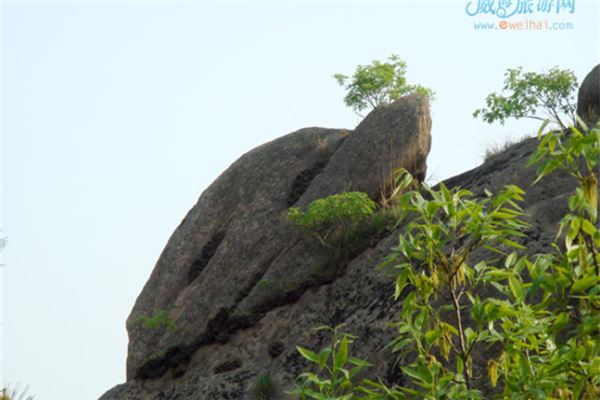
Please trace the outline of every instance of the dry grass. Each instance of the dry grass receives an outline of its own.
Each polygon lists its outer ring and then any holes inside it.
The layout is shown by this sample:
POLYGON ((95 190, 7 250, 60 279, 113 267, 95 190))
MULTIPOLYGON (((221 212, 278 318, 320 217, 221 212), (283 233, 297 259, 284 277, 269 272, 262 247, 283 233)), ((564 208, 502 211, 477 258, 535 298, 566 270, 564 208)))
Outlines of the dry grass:
POLYGON ((520 138, 508 138, 502 143, 498 143, 496 142, 486 145, 484 156, 484 162, 495 156, 504 152, 513 146, 526 140, 530 138, 526 136, 520 138))

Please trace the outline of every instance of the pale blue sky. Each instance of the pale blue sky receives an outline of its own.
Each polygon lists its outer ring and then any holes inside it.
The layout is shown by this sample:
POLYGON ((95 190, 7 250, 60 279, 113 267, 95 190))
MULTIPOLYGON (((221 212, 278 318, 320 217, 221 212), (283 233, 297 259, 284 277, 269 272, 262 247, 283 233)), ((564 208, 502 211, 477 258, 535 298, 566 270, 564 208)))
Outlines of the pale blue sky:
POLYGON ((505 69, 521 65, 540 72, 556 65, 574 70, 580 81, 600 59, 600 2, 576 0, 576 13, 534 17, 574 23, 572 31, 474 31, 474 21, 497 22, 497 18, 465 15, 467 1, 323 2, 250 2, 4 1, 2 5, 2 234, 10 239, 2 257, 2 383, 29 385, 37 400, 92 400, 125 378, 126 336, 124 322, 167 239, 206 186, 243 153, 264 142, 306 126, 352 128, 360 121, 342 102, 343 92, 331 77, 336 72, 352 73, 354 66, 395 53, 408 62, 408 80, 434 88, 438 96, 433 106, 433 147, 428 163, 432 181, 449 177, 480 164, 486 144, 533 133, 536 124, 520 122, 488 127, 470 116, 489 92, 500 89, 505 69))

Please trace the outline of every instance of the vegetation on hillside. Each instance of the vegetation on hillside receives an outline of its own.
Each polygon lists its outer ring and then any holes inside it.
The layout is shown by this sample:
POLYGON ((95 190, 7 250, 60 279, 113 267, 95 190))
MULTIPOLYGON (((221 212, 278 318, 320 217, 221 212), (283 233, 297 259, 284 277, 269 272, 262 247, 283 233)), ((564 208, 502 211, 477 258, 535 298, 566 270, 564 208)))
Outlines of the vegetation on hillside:
MULTIPOLYGON (((576 83, 571 72, 554 69, 548 74, 522 73, 522 69, 508 70, 504 89, 513 92, 508 96, 491 95, 486 99, 487 107, 477 111, 487 122, 502 121, 509 117, 538 117, 540 109, 549 114, 553 120, 545 120, 538 133, 540 143, 528 162, 538 167, 537 183, 556 170, 565 171, 577 181, 577 188, 568 200, 568 212, 562 219, 551 251, 529 255, 521 240, 529 226, 519 204, 525 191, 510 184, 495 194, 487 191, 483 199, 462 188, 448 189, 441 183, 436 190, 423 184, 412 190, 410 174, 401 170, 392 206, 399 209, 397 225, 403 224, 398 243, 381 267, 395 279, 394 298, 403 303, 395 325, 396 337, 388 346, 399 356, 404 382, 386 384, 379 380, 357 379, 358 373, 371 365, 367 361, 350 356, 350 346, 355 337, 333 327, 331 345, 319 351, 298 347, 299 353, 314 366, 314 370, 299 375, 297 389, 290 394, 303 399, 480 399, 493 393, 499 398, 546 399, 596 399, 600 397, 600 233, 598 227, 598 161, 600 157, 600 124, 589 128, 582 122, 566 125, 565 115, 575 120, 570 102, 576 83), (474 261, 473 252, 487 249, 497 256, 474 261), (485 378, 475 367, 487 367, 485 378), (560 130, 546 131, 553 122, 560 130)), ((319 220, 322 211, 336 227, 335 210, 314 208, 312 218, 319 220)), ((379 213, 383 210, 370 208, 369 213, 379 213)))

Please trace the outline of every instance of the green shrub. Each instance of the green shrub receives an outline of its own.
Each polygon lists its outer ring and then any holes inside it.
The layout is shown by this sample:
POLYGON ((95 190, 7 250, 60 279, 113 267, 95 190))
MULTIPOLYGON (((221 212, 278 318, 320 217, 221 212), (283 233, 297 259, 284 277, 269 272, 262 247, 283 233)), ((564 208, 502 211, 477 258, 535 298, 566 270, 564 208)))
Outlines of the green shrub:
POLYGON ((340 333, 340 326, 334 328, 323 326, 316 330, 330 330, 332 337, 331 346, 317 352, 298 346, 297 349, 301 356, 314 365, 316 372, 305 372, 298 376, 296 389, 287 393, 302 399, 351 399, 368 389, 369 382, 364 381, 359 383, 355 383, 355 377, 364 368, 370 366, 368 362, 348 355, 350 346, 355 337, 347 333, 340 333))
POLYGON ((372 201, 366 193, 360 192, 347 192, 340 194, 332 195, 325 198, 315 200, 308 205, 306 212, 294 207, 288 210, 288 219, 295 224, 318 238, 323 245, 332 248, 342 248, 353 242, 364 227, 368 225, 377 207, 376 203, 372 201))
POLYGON ((514 239, 524 235, 521 231, 526 225, 520 218, 522 214, 515 202, 521 200, 522 191, 515 186, 507 186, 497 197, 489 193, 486 199, 475 198, 469 191, 460 188, 450 190, 440 183, 438 191, 423 185, 426 196, 419 192, 409 192, 403 198, 402 207, 412 214, 412 218, 399 238, 399 242, 384 266, 395 275, 396 282, 394 296, 397 300, 403 296, 401 319, 395 325, 399 336, 391 344, 392 350, 403 353, 405 359, 416 358, 415 362, 401 368, 405 375, 410 376, 419 388, 417 396, 439 398, 445 394, 453 393, 457 396, 482 397, 473 385, 472 358, 473 350, 483 340, 484 322, 480 320, 480 312, 470 315, 475 323, 474 329, 465 325, 466 318, 463 309, 478 302, 476 288, 481 285, 489 268, 485 262, 474 265, 469 264, 469 256, 477 249, 484 246, 494 251, 501 252, 500 246, 523 248, 514 239), (454 366, 436 359, 440 356, 446 361, 455 360, 454 366), (423 375, 420 370, 428 370, 423 375))
POLYGON ((564 249, 555 242, 555 251, 530 257, 509 251, 510 246, 520 251, 525 249, 510 237, 522 237, 525 225, 520 219, 522 215, 516 203, 524 192, 511 185, 498 195, 482 199, 465 198, 471 194, 463 190, 448 191, 442 184, 437 192, 427 188, 428 200, 417 193, 406 194, 404 206, 416 214, 402 235, 388 262, 396 276, 396 298, 403 296, 401 318, 397 323, 398 337, 392 344, 393 350, 415 354, 416 360, 402 369, 414 387, 399 388, 411 398, 479 398, 483 396, 473 384, 473 353, 488 354, 487 347, 499 345, 500 353, 488 359, 488 378, 491 386, 502 385, 503 398, 597 398, 600 394, 600 338, 599 334, 600 280, 600 233, 597 228, 598 188, 595 170, 600 153, 600 126, 583 132, 572 126, 568 131, 551 132, 543 138, 529 163, 540 163, 537 182, 556 169, 564 169, 577 179, 579 187, 569 200, 570 211, 561 222, 560 230, 566 232, 564 249), (484 260, 473 266, 469 264, 469 253, 482 246, 495 251, 505 259, 499 266, 492 260, 484 260), (486 295, 485 299, 478 296, 482 289, 486 295))
POLYGON ((152 316, 140 315, 137 320, 141 323, 144 328, 149 329, 153 329, 163 327, 167 329, 172 331, 176 329, 175 322, 169 317, 168 313, 164 310, 159 310, 152 316))
POLYGON ((359 222, 372 215, 377 205, 370 199, 366 193, 358 192, 346 192, 341 194, 332 195, 325 198, 315 200, 309 205, 307 211, 303 212, 297 208, 290 208, 288 216, 290 220, 300 226, 320 232, 325 232, 333 226, 337 224, 351 224, 359 222))

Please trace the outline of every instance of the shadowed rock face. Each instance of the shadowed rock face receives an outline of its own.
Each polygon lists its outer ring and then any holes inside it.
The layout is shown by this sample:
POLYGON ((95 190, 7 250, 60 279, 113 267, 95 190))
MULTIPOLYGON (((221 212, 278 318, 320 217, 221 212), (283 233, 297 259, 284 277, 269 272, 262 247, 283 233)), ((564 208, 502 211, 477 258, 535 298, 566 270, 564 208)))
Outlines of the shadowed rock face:
MULTIPOLYGON (((287 210, 291 205, 304 206, 315 199, 349 190, 365 191, 376 198, 396 168, 405 167, 418 176, 425 177, 427 155, 431 144, 429 106, 425 97, 413 95, 372 111, 355 131, 315 128, 302 129, 252 150, 233 164, 204 192, 169 240, 126 323, 130 339, 127 362, 127 384, 107 393, 103 398, 129 398, 123 393, 131 393, 132 399, 141 394, 135 387, 143 388, 143 398, 156 398, 145 392, 147 388, 168 386, 201 375, 214 378, 214 383, 203 389, 194 385, 191 398, 241 398, 228 386, 230 394, 215 394, 221 380, 243 371, 249 377, 268 367, 274 358, 280 359, 289 344, 299 342, 301 337, 279 342, 278 337, 285 331, 294 332, 295 321, 277 316, 277 311, 338 278, 339 269, 329 268, 330 254, 315 241, 309 240, 287 221, 287 210), (153 314, 163 309, 177 325, 176 330, 142 328, 139 317, 153 314), (249 340, 248 345, 232 346, 234 338, 254 331, 257 326, 274 317, 279 321, 267 324, 273 331, 249 340)), ((298 325, 305 334, 314 324, 307 321, 298 325)), ((236 379, 244 388, 247 379, 236 379)))
POLYGON ((585 77, 581 85, 578 96, 577 114, 587 123, 590 125, 594 125, 600 118, 600 63, 585 77))
POLYGON ((209 343, 227 341, 228 332, 251 323, 247 314, 233 321, 232 314, 286 248, 298 241, 298 233, 284 222, 289 202, 299 197, 351 132, 344 130, 308 128, 293 133, 254 149, 240 158, 207 189, 173 234, 158 261, 150 278, 136 302, 127 323, 130 340, 127 367, 127 378, 155 379, 167 374, 175 376, 185 371, 187 362, 197 349, 209 343), (158 310, 166 310, 179 327, 174 333, 142 329, 138 321, 140 315, 152 315, 158 310))

